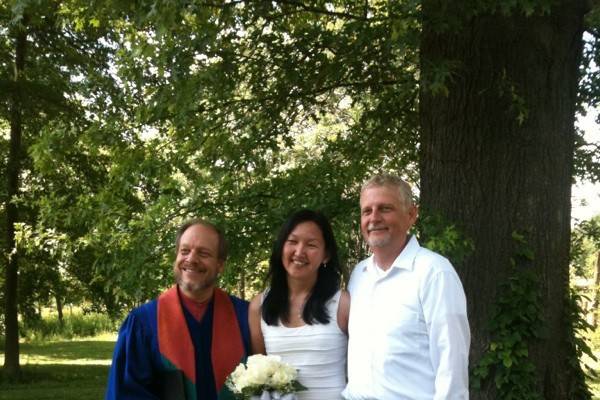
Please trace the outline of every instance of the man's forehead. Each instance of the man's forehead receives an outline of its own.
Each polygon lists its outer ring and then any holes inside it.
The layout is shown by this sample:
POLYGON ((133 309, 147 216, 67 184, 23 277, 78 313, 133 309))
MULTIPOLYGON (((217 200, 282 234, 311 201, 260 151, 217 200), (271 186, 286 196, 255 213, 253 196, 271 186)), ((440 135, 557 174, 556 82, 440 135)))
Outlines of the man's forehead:
POLYGON ((216 242, 216 240, 213 240, 209 238, 203 237, 193 237, 189 238, 185 238, 181 241, 180 246, 183 247, 199 247, 197 248, 204 247, 213 246, 216 242))
POLYGON ((395 204, 401 202, 401 197, 398 188, 391 187, 387 186, 371 186, 363 190, 360 196, 360 203, 361 207, 368 205, 374 205, 395 204))

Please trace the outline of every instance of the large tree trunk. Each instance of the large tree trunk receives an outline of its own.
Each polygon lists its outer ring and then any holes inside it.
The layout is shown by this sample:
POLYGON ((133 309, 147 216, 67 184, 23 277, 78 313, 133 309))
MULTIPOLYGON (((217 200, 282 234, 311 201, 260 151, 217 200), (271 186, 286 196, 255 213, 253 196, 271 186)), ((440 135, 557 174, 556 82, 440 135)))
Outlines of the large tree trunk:
POLYGON ((16 33, 15 48, 14 84, 11 103, 10 122, 10 144, 7 168, 7 190, 6 219, 7 247, 10 255, 5 274, 5 352, 4 368, 5 376, 12 380, 18 379, 20 374, 19 355, 19 336, 17 302, 18 272, 18 254, 16 250, 15 231, 15 225, 18 221, 18 209, 15 201, 19 191, 19 178, 21 167, 22 108, 23 103, 21 83, 24 71, 27 32, 23 28, 16 33))
MULTIPOLYGON (((421 206, 425 213, 436 213, 453 223, 475 244, 475 250, 456 266, 465 288, 472 334, 471 366, 478 361, 489 344, 490 334, 488 326, 499 287, 512 274, 511 259, 515 254, 514 231, 523 234, 534 255, 532 266, 539 280, 543 313, 548 335, 531 346, 529 356, 535 365, 538 391, 547 399, 566 399, 571 382, 565 370, 567 353, 564 303, 568 288, 570 220, 570 192, 573 167, 575 102, 581 53, 585 0, 562 1, 550 14, 526 17, 519 11, 510 16, 487 13, 470 18, 466 16, 473 2, 459 1, 425 0, 423 4, 423 34, 421 51, 423 76, 420 101, 420 117, 422 126, 421 155, 421 206), (431 66, 447 62, 454 72, 445 82, 448 90, 430 91, 434 77, 431 66), (448 22, 445 31, 440 29, 443 22, 448 22)), ((471 390, 472 399, 494 398, 493 389, 486 387, 480 391, 471 390)))

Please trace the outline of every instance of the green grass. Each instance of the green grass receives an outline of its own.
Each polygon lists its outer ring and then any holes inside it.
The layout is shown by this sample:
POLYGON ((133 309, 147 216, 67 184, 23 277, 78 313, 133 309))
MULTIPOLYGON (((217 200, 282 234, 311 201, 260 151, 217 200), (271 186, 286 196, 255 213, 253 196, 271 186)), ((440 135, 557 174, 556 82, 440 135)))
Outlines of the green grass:
MULTIPOLYGON (((103 398, 116 335, 104 334, 92 338, 72 340, 61 340, 42 342, 21 343, 21 348, 22 380, 19 384, 5 382, 0 378, 0 400, 95 400, 103 398)), ((4 354, 0 353, 0 360, 3 364, 4 354)))

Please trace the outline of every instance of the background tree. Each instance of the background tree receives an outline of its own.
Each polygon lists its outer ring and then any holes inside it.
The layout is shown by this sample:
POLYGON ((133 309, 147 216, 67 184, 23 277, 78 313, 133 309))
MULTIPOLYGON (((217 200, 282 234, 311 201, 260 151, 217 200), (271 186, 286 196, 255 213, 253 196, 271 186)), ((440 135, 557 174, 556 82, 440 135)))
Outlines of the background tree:
MULTIPOLYGON (((18 243, 18 236, 24 237, 19 230, 36 229, 43 233, 47 227, 40 227, 40 207, 46 199, 61 195, 57 189, 59 182, 46 180, 37 168, 35 154, 31 153, 37 141, 52 136, 66 138, 69 131, 85 131, 94 108, 88 105, 95 99, 109 99, 110 82, 107 61, 107 48, 99 39, 98 31, 87 26, 78 29, 61 15, 66 9, 56 2, 22 0, 0 3, 0 18, 3 22, 0 31, 0 62, 3 68, 0 73, 0 83, 3 95, 0 99, 0 120, 10 126, 9 150, 2 173, 6 180, 3 202, 6 220, 3 252, 6 262, 3 290, 5 303, 5 373, 11 379, 19 376, 19 351, 17 313, 20 307, 23 316, 34 316, 35 303, 44 300, 35 293, 47 293, 47 281, 36 278, 52 275, 57 278, 57 264, 51 265, 33 257, 26 262, 27 268, 21 274, 28 292, 18 293, 19 257, 26 243, 18 243), (92 85, 94 93, 89 92, 92 85), (36 271, 33 275, 27 271, 36 271)), ((56 295, 62 292, 60 281, 52 278, 55 285, 52 289, 56 295)), ((81 183, 91 179, 90 174, 77 177, 81 183)))
POLYGON ((9 152, 6 167, 6 198, 5 203, 6 231, 7 261, 5 272, 5 315, 4 320, 7 352, 5 356, 4 367, 9 376, 18 376, 19 372, 17 301, 18 253, 12 250, 16 248, 15 243, 15 225, 18 221, 19 215, 16 202, 19 191, 19 180, 21 172, 21 147, 23 132, 23 114, 24 92, 23 88, 26 47, 26 30, 19 24, 13 32, 13 75, 9 81, 13 86, 8 101, 7 114, 10 127, 9 152))
POLYGON ((589 305, 588 309, 592 314, 588 316, 590 322, 594 328, 598 328, 598 311, 600 303, 600 215, 597 215, 589 220, 578 223, 574 228, 571 240, 572 272, 573 277, 581 279, 585 282, 584 294, 589 305))

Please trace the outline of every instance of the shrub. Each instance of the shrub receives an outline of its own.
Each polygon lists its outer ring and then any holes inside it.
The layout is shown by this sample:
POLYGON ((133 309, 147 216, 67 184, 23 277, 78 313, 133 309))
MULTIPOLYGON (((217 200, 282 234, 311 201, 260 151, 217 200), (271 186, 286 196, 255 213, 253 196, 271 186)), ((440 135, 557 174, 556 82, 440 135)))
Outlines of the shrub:
POLYGON ((76 337, 88 337, 97 335, 108 332, 115 332, 118 328, 118 322, 103 314, 95 313, 88 313, 84 314, 76 313, 64 315, 62 325, 56 315, 47 316, 38 320, 35 320, 21 326, 21 337, 31 341, 36 340, 61 339, 70 339, 76 337))

